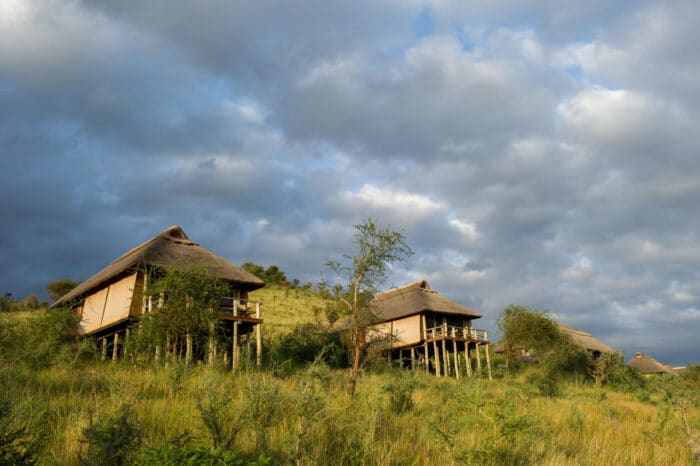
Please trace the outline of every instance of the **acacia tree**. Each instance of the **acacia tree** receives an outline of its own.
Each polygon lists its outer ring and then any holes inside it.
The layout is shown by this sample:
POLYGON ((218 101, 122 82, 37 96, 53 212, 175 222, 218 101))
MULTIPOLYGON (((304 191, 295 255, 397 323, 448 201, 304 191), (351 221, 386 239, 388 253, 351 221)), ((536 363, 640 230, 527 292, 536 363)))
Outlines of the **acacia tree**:
POLYGON ((349 315, 348 326, 350 337, 350 348, 352 356, 352 364, 349 372, 348 391, 351 395, 355 395, 357 378, 360 370, 370 355, 373 341, 368 336, 368 328, 377 321, 372 308, 371 299, 385 281, 393 264, 409 257, 413 253, 405 241, 404 235, 389 228, 381 228, 369 217, 364 223, 355 225, 354 243, 356 247, 355 255, 344 255, 342 260, 336 261, 328 260, 326 266, 336 274, 337 284, 333 289, 333 295, 338 304, 344 308, 349 315))

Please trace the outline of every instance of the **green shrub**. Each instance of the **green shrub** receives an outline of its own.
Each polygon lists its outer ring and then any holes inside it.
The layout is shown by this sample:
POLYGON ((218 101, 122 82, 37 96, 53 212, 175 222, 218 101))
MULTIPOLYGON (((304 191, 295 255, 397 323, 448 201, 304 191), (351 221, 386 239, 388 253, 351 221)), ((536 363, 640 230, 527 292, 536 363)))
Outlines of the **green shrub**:
POLYGON ((348 358, 346 351, 338 333, 333 333, 318 325, 311 323, 302 323, 294 326, 290 332, 279 336, 271 342, 270 355, 272 361, 279 364, 289 361, 296 366, 301 366, 314 361, 320 357, 322 361, 332 367, 346 367, 348 358))
POLYGON ((396 414, 401 414, 409 411, 413 408, 414 404, 412 396, 414 390, 417 386, 417 380, 415 376, 404 371, 395 371, 395 376, 390 379, 390 381, 382 386, 382 390, 388 394, 389 398, 389 409, 396 414))
POLYGON ((83 442, 87 444, 85 456, 80 458, 83 464, 97 466, 118 465, 116 466, 132 464, 137 456, 141 443, 141 437, 142 431, 138 423, 131 419, 130 407, 124 403, 116 413, 102 416, 95 420, 91 414, 88 426, 83 429, 83 442))
POLYGON ((261 454, 257 459, 251 459, 239 452, 225 450, 203 446, 188 448, 171 444, 163 447, 156 447, 145 449, 138 460, 135 464, 139 466, 179 466, 183 465, 212 466, 218 465, 227 466, 264 466, 272 464, 272 458, 261 454))
POLYGON ((0 403, 0 464, 5 465, 26 465, 35 464, 36 460, 37 446, 37 439, 31 433, 27 425, 21 421, 17 415, 13 411, 9 400, 2 400, 0 403))
POLYGON ((527 374, 526 379, 537 391, 540 396, 553 397, 560 395, 560 382, 557 373, 550 369, 545 367, 533 369, 527 374))

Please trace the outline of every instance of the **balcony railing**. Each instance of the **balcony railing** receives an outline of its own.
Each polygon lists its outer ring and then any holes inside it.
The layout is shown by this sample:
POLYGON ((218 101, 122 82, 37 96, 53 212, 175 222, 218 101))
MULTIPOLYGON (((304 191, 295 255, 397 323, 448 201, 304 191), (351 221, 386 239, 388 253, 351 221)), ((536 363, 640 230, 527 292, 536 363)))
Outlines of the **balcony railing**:
POLYGON ((244 299, 229 297, 221 297, 219 300, 219 311, 228 314, 238 317, 243 317, 261 319, 261 310, 262 302, 244 299))
POLYGON ((424 339, 447 338, 456 338, 473 341, 488 341, 488 332, 489 331, 465 327, 450 326, 444 323, 443 325, 426 329, 425 332, 424 339))

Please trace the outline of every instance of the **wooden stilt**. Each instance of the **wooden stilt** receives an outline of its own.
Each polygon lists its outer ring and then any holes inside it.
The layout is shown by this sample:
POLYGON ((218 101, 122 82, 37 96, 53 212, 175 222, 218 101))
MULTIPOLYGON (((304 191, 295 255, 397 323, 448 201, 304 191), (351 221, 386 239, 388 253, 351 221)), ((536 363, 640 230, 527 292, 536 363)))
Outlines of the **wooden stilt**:
POLYGON ((412 348, 410 348, 411 362, 411 370, 414 371, 416 370, 416 365, 415 350, 412 346, 412 348))
POLYGON ((118 355, 118 350, 119 334, 117 331, 114 335, 113 339, 112 360, 116 362, 118 355))
POLYGON ((186 363, 187 365, 191 364, 193 355, 193 342, 191 334, 188 333, 186 336, 186 353, 185 357, 186 363))
POLYGON ((467 376, 470 377, 472 376, 472 371, 471 360, 470 355, 469 342, 465 342, 465 357, 467 376))
POLYGON ((453 352, 454 362, 455 376, 458 380, 460 378, 459 359, 457 347, 457 343, 455 339, 454 338, 452 342, 453 344, 453 352))
POLYGON ((239 323, 237 319, 238 315, 238 308, 239 302, 236 298, 233 301, 233 312, 234 320, 232 324, 232 370, 236 370, 238 366, 239 352, 239 323))
POLYGON ((215 361, 216 353, 215 355, 216 348, 214 336, 214 328, 215 328, 212 322, 209 327, 208 347, 207 356, 207 364, 210 368, 214 365, 215 361))
POLYGON ((449 360, 446 347, 446 341, 443 336, 442 342, 441 340, 442 346, 442 357, 443 363, 444 375, 448 377, 450 376, 450 373, 449 360))
POLYGON ((480 349, 480 345, 477 341, 476 346, 476 351, 477 367, 477 371, 479 376, 481 376, 481 362, 480 349))
POLYGON ((172 359, 171 349, 171 342, 170 335, 166 333, 166 340, 164 350, 164 365, 166 368, 169 367, 170 360, 172 359))
POLYGON ((430 373, 429 354, 429 349, 427 341, 425 341, 424 346, 424 357, 426 373, 428 374, 430 373))
POLYGON ((155 351, 154 360, 156 364, 159 363, 160 359, 161 348, 159 344, 155 347, 155 351))
MULTIPOLYGON (((262 340, 263 337, 262 332, 263 332, 262 323, 260 323, 255 326, 256 332, 256 364, 259 368, 262 364, 262 353, 263 349, 262 340)), ((256 302, 256 318, 261 320, 261 309, 260 302, 256 302)))
POLYGON ((487 367, 487 371, 489 380, 493 380, 492 375, 491 365, 490 358, 490 345, 487 343, 485 347, 485 351, 487 367))
POLYGON ((107 338, 103 336, 100 340, 101 344, 101 361, 105 361, 107 357, 107 338))
POLYGON ((435 331, 433 328, 433 337, 434 356, 434 360, 436 375, 437 377, 441 377, 441 364, 438 346, 437 342, 434 338, 435 338, 435 331))

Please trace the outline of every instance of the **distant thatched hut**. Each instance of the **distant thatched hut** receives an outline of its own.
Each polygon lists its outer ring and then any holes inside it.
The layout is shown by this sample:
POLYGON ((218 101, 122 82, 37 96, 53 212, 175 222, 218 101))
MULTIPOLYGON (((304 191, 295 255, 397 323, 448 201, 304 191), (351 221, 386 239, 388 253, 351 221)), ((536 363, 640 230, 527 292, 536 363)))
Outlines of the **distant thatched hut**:
MULTIPOLYGON (((584 330, 557 324, 560 331, 571 338, 572 342, 590 353, 593 359, 598 359, 602 353, 611 353, 617 350, 607 345, 584 330)), ((522 358, 526 359, 530 358, 530 354, 526 348, 512 348, 511 350, 515 358, 522 358)), ((500 341, 495 348, 495 353, 505 353, 505 345, 500 341)))
POLYGON ((652 357, 646 354, 638 352, 637 354, 626 363, 630 366, 638 370, 642 375, 647 377, 653 375, 666 373, 678 375, 678 371, 674 370, 674 368, 667 364, 658 361, 652 357))
POLYGON ((256 331, 258 343, 258 361, 261 354, 261 303, 248 301, 248 292, 263 287, 265 282, 191 241, 179 226, 171 226, 148 241, 130 250, 56 301, 52 306, 72 306, 80 316, 80 334, 101 340, 104 356, 110 346, 112 358, 116 359, 120 348, 120 336, 126 336, 130 325, 149 313, 157 311, 159 301, 147 296, 148 282, 159 269, 170 267, 185 269, 192 265, 202 266, 212 276, 224 279, 230 286, 230 294, 221 298, 220 320, 232 323, 229 327, 233 337, 232 362, 236 363, 238 339, 240 335, 256 331))
POLYGON ((481 372, 481 348, 484 348, 489 376, 491 372, 487 330, 479 330, 472 327, 472 320, 480 318, 480 314, 443 296, 431 289, 426 280, 420 280, 404 286, 378 293, 370 304, 377 323, 371 328, 379 334, 391 336, 387 353, 390 358, 415 368, 422 365, 427 372, 433 371, 437 376, 452 375, 459 378, 464 372, 471 377, 473 369, 472 357, 476 355, 476 369, 481 372))
POLYGON ((594 337, 589 333, 583 330, 569 327, 559 324, 559 328, 564 334, 568 335, 575 344, 591 353, 593 359, 597 359, 603 353, 614 353, 616 350, 594 337))

